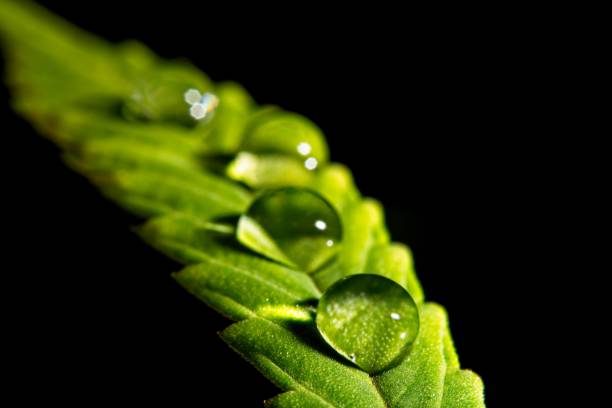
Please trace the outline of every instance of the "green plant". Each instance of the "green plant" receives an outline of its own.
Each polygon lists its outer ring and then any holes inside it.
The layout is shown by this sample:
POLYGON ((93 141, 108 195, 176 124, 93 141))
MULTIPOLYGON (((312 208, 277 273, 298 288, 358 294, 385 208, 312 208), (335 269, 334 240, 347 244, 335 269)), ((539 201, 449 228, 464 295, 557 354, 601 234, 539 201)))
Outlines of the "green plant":
POLYGON ((187 266, 173 276, 183 287, 235 322, 220 337, 285 392, 265 403, 272 407, 484 407, 482 382, 476 374, 460 368, 443 307, 425 301, 407 246, 390 242, 380 204, 360 195, 346 166, 328 162, 327 146, 320 130, 306 118, 274 107, 258 107, 237 83, 212 83, 204 74, 185 62, 162 61, 137 41, 113 46, 74 27, 29 2, 1 0, 0 5, 0 29, 7 57, 7 80, 13 92, 13 107, 62 148, 66 163, 89 178, 109 198, 130 211, 149 219, 137 231, 148 243, 187 266), (216 111, 206 98, 215 94, 220 102, 216 111))

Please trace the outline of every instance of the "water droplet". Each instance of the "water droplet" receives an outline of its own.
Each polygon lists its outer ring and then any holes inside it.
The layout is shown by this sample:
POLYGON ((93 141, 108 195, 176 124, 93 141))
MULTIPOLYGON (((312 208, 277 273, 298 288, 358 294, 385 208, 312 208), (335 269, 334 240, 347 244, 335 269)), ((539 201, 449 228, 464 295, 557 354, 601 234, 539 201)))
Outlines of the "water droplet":
POLYGON ((347 356, 352 362, 354 355, 359 355, 359 360, 353 362, 369 373, 378 373, 390 367, 403 356, 417 336, 419 328, 418 308, 410 295, 402 286, 391 280, 379 275, 367 274, 350 275, 333 284, 320 299, 317 311, 316 324, 319 331, 327 343, 342 355, 347 356))
POLYGON ((257 197, 245 214, 240 217, 237 230, 237 238, 245 246, 269 258, 309 272, 318 268, 337 252, 342 234, 340 218, 334 208, 318 194, 310 190, 292 187, 266 191, 257 197))
POLYGON ((305 160, 304 165, 308 170, 313 170, 318 166, 318 162, 316 158, 312 157, 310 157, 305 160))
POLYGON ((305 142, 300 142, 297 147, 297 149, 298 153, 304 156, 305 156, 311 153, 312 149, 311 145, 309 143, 305 142))
POLYGON ((316 165, 327 162, 328 156, 328 149, 322 132, 313 122, 298 114, 277 110, 271 110, 259 113, 251 120, 247 130, 243 137, 240 150, 260 154, 279 154, 299 159, 303 162, 307 158, 313 157, 316 161, 310 160, 308 165, 316 165))
POLYGON ((354 353, 349 355, 349 360, 350 358, 351 362, 355 363, 356 361, 356 357, 354 353))

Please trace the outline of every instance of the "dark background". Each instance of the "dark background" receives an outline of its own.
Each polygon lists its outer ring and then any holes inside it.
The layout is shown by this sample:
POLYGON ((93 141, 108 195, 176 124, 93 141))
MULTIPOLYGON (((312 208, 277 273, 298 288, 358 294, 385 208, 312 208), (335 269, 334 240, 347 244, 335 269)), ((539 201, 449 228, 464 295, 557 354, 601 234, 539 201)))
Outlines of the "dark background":
MULTIPOLYGON (((546 102, 554 97, 554 70, 546 63, 547 39, 517 39, 517 27, 503 26, 497 18, 487 20, 456 18, 454 10, 412 11, 366 9, 337 12, 315 8, 265 9, 182 2, 77 2, 41 1, 75 23, 112 41, 137 38, 165 57, 188 57, 214 80, 236 80, 247 88, 259 103, 273 103, 311 118, 327 135, 334 160, 349 165, 362 192, 382 201, 387 213, 387 223, 394 239, 410 244, 427 298, 446 306, 462 364, 484 377, 488 406, 516 406, 515 374, 534 362, 518 351, 528 341, 524 317, 533 288, 553 273, 547 265, 542 230, 547 228, 550 206, 540 200, 557 181, 557 169, 541 160, 553 154, 558 142, 546 141, 546 102)), ((18 344, 13 353, 20 363, 13 376, 28 385, 24 398, 40 392, 51 400, 82 402, 94 401, 147 403, 167 400, 177 407, 196 400, 201 406, 255 406, 278 391, 215 335, 230 323, 187 294, 168 275, 179 267, 139 241, 128 229, 139 221, 104 200, 84 179, 63 166, 56 148, 9 111, 7 97, 2 97, 2 131, 5 150, 7 201, 12 209, 4 215, 20 229, 11 234, 8 258, 18 261, 4 273, 19 283, 5 287, 17 300, 10 305, 9 319, 15 319, 18 344)))

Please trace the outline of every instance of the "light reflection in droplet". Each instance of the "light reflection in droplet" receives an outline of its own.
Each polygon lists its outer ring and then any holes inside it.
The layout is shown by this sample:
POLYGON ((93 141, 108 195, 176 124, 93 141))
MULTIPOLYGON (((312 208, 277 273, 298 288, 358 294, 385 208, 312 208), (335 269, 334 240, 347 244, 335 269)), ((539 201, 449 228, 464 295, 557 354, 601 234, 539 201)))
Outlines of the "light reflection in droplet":
POLYGON ((302 142, 298 144, 297 149, 298 153, 304 156, 309 155, 312 149, 310 144, 306 142, 302 142))
POLYGON ((200 103, 196 103, 191 106, 190 111, 191 116, 196 119, 203 119, 206 115, 206 110, 204 106, 200 103))
POLYGON ((236 177, 242 177, 256 170, 257 164, 257 159, 255 155, 246 152, 242 152, 237 155, 234 165, 231 168, 231 173, 236 177))
POLYGON ((210 92, 207 92, 202 95, 197 89, 190 89, 185 92, 184 97, 185 102, 191 105, 190 109, 190 113, 193 118, 200 120, 212 114, 218 105, 219 103, 219 98, 210 92))
POLYGON ((185 102, 186 102, 191 105, 198 103, 201 100, 202 96, 200 92, 196 89, 189 89, 189 90, 185 92, 184 96, 185 102))
POLYGON ((390 314, 391 318, 394 320, 398 320, 400 319, 400 315, 397 313, 394 312, 390 314))
POLYGON ((400 335, 400 339, 402 339, 402 340, 406 338, 407 334, 406 332, 402 332, 400 335))
POLYGON ((304 165, 308 170, 313 170, 317 167, 318 163, 317 159, 313 157, 309 157, 309 158, 305 160, 304 165))
POLYGON ((327 240, 326 243, 327 247, 332 247, 334 245, 334 241, 332 240, 327 240))
POLYGON ((323 231, 327 228, 327 224, 322 220, 317 220, 314 225, 315 225, 316 228, 322 231, 323 231))

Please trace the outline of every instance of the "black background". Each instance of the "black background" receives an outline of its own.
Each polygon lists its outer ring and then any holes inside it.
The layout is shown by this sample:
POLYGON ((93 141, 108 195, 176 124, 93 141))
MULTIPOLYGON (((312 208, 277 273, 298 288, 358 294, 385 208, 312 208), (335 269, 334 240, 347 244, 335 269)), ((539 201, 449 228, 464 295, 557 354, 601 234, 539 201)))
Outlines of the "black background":
MULTIPOLYGON (((235 80, 244 85, 259 103, 273 103, 308 116, 323 129, 329 140, 333 160, 349 165, 363 194, 382 200, 393 239, 410 244, 428 299, 443 304, 449 312, 452 331, 462 364, 484 377, 488 406, 502 406, 517 398, 512 374, 533 363, 520 353, 525 334, 523 318, 532 289, 551 273, 542 254, 549 207, 539 199, 557 182, 556 168, 542 162, 557 145, 545 140, 544 106, 551 97, 554 70, 546 64, 547 40, 517 41, 517 28, 500 28, 501 20, 457 19, 453 10, 422 11, 369 9, 334 11, 309 7, 288 9, 180 2, 41 2, 77 24, 114 42, 136 37, 165 57, 188 57, 214 80, 235 80)), ((53 400, 85 403, 97 401, 146 403, 167 400, 177 407, 195 401, 202 406, 255 406, 278 391, 215 335, 230 323, 176 285, 168 274, 179 267, 145 245, 127 228, 139 222, 103 199, 83 178, 63 167, 56 148, 9 111, 7 98, 2 98, 7 198, 11 208, 4 216, 20 226, 11 236, 8 257, 17 261, 4 275, 18 280, 16 286, 5 286, 17 300, 10 305, 9 318, 15 318, 18 345, 13 354, 21 362, 13 376, 26 385, 25 398, 40 393, 53 400)))

